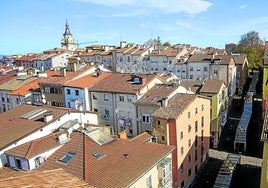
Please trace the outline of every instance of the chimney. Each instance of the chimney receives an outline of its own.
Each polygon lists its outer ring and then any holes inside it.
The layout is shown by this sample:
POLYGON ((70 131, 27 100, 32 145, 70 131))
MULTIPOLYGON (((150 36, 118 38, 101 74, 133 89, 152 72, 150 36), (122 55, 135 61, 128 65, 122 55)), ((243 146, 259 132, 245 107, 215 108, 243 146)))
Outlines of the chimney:
POLYGON ((127 136, 126 131, 121 131, 118 135, 119 138, 123 139, 127 139, 127 136))
POLYGON ((64 144, 65 143, 69 140, 66 132, 61 134, 57 137, 57 141, 58 140, 60 144, 64 144))
POLYGON ((62 77, 66 77, 66 68, 65 67, 61 67, 60 70, 60 76, 62 77))
POLYGON ((163 107, 167 107, 168 101, 168 99, 166 98, 162 98, 161 105, 163 107))
POLYGON ((47 112, 46 114, 45 112, 43 119, 44 117, 44 122, 48 123, 49 122, 53 120, 53 113, 51 112, 47 112))
POLYGON ((125 48, 127 45, 126 41, 121 41, 120 44, 120 48, 125 48))

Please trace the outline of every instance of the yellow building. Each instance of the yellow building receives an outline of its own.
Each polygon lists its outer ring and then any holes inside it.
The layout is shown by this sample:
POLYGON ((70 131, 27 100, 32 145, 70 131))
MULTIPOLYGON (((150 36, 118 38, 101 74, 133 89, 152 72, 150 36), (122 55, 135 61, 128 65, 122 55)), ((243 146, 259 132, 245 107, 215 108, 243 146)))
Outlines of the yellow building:
POLYGON ((263 100, 264 118, 263 130, 262 132, 261 139, 264 143, 263 150, 263 160, 261 178, 261 188, 265 188, 268 187, 268 145, 268 123, 267 125, 268 118, 267 107, 268 91, 268 49, 265 49, 263 60, 263 100))

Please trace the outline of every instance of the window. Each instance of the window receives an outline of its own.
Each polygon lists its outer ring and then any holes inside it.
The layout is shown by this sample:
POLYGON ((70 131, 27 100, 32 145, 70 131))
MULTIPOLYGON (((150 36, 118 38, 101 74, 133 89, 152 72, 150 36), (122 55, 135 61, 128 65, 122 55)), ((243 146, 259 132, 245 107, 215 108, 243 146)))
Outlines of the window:
POLYGON ((46 93, 50 93, 50 88, 49 87, 45 87, 44 93, 45 92, 46 93))
POLYGON ((181 147, 181 157, 184 153, 184 149, 185 148, 181 147))
POLYGON ((180 134, 180 139, 183 139, 183 131, 181 131, 180 134))
POLYGON ((149 114, 142 114, 142 123, 150 123, 150 118, 149 114))
POLYGON ((127 100, 130 104, 132 101, 132 100, 130 96, 128 96, 127 100))
POLYGON ((166 137, 164 136, 162 136, 162 141, 166 141, 166 137))
POLYGON ((191 118, 191 114, 192 113, 188 112, 188 119, 191 118))
POLYGON ((202 116, 201 119, 201 126, 203 129, 204 125, 204 116, 202 116))
POLYGON ((192 79, 193 79, 193 75, 190 75, 189 78, 192 79))
POLYGON ((71 93, 70 89, 67 89, 67 94, 70 95, 71 93))
POLYGON ((166 71, 166 68, 163 68, 163 71, 166 71))
POLYGON ((94 108, 94 112, 98 112, 98 109, 94 108))
POLYGON ((195 121, 195 132, 198 132, 198 121, 195 121))
POLYGON ((58 161, 65 163, 69 163, 69 161, 77 154, 73 152, 69 152, 58 161))
POLYGON ((190 67, 190 71, 193 71, 193 67, 190 67))
POLYGON ((97 151, 95 151, 91 154, 97 159, 99 159, 103 157, 104 155, 101 153, 97 151))
POLYGON ((214 70, 213 73, 216 77, 218 73, 218 71, 216 70, 214 70))
POLYGON ((190 163, 191 159, 191 154, 189 154, 188 156, 188 160, 190 163))
POLYGON ((201 129, 201 141, 203 141, 204 133, 203 129, 202 131, 201 129))
POLYGON ((188 146, 191 147, 191 139, 189 139, 188 142, 188 146))
POLYGON ((188 125, 188 133, 191 132, 191 125, 188 125))
POLYGON ((105 109, 105 115, 109 115, 109 110, 105 109))
POLYGON ((93 94, 93 99, 96 100, 97 100, 97 98, 96 94, 93 94))
POLYGON ((157 124, 159 129, 161 127, 161 123, 158 119, 157 124))
POLYGON ((104 100, 107 101, 109 100, 108 94, 104 94, 104 100))
POLYGON ((195 108, 195 114, 199 113, 198 112, 198 108, 195 108))
POLYGON ((119 100, 120 102, 124 102, 124 96, 119 96, 119 100))
POLYGON ((79 94, 79 90, 75 90, 75 95, 78 96, 79 94))
POLYGON ((197 150, 197 149, 195 149, 195 161, 197 161, 197 155, 198 157, 197 150))
POLYGON ((197 147, 198 143, 198 139, 196 134, 195 139, 195 147, 197 147))
POLYGON ((152 188, 152 177, 150 174, 146 179, 146 188, 152 188))
POLYGON ((5 102, 5 98, 3 96, 2 98, 2 102, 5 102))
POLYGON ((204 67, 204 72, 208 71, 208 67, 204 67))
POLYGON ((204 109, 204 105, 202 103, 201 110, 202 112, 204 109))
POLYGON ((191 175, 191 167, 188 171, 188 177, 192 176, 191 175))
POLYGON ((7 99, 7 103, 10 103, 10 99, 8 97, 7 99))

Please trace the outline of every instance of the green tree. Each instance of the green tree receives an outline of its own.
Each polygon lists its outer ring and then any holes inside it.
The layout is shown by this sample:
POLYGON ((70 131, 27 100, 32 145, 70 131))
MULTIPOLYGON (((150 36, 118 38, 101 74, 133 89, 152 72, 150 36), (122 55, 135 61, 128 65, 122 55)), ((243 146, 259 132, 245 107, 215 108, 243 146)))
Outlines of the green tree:
POLYGON ((259 34, 259 33, 255 31, 251 31, 246 34, 242 35, 240 40, 238 44, 238 52, 240 53, 247 54, 247 58, 249 63, 249 70, 251 71, 254 69, 258 69, 262 66, 262 62, 264 50, 263 41, 260 39, 259 34))

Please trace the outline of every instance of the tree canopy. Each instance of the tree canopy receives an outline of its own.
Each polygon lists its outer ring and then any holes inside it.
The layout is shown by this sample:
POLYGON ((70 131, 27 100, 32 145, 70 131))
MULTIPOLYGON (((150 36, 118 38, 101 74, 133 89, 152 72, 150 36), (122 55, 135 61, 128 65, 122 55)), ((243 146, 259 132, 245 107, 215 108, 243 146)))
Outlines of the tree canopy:
POLYGON ((254 69, 258 69, 262 66, 262 62, 264 50, 263 41, 260 39, 259 34, 259 33, 255 31, 251 31, 241 36, 241 38, 238 44, 238 52, 240 53, 247 54, 247 58, 249 63, 249 70, 251 71, 254 69))

